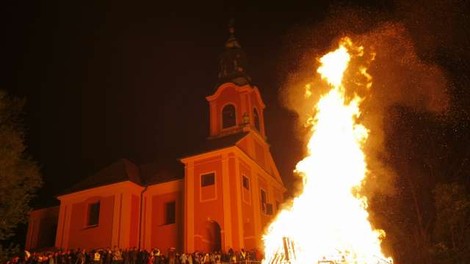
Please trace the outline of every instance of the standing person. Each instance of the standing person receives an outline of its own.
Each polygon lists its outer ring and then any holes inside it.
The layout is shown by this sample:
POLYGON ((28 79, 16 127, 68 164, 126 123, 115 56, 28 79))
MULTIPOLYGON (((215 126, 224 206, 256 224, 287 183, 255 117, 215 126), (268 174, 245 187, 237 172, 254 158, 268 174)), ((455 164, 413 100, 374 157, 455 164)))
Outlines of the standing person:
POLYGON ((137 264, 147 264, 148 258, 148 253, 145 249, 141 249, 138 251, 137 260, 137 264))
POLYGON ((239 254, 239 258, 241 263, 246 263, 247 255, 246 251, 242 248, 239 254))
POLYGON ((101 260, 101 255, 99 251, 100 250, 95 250, 93 254, 93 263, 96 264, 100 264, 101 260))
POLYGON ((221 261, 222 258, 221 253, 220 251, 216 251, 214 255, 215 255, 215 262, 213 263, 218 264, 219 264, 223 263, 221 261))
POLYGON ((51 251, 48 255, 48 264, 55 264, 53 254, 51 251))
POLYGON ((154 259, 155 257, 153 249, 149 254, 147 261, 147 263, 145 264, 154 264, 154 259))
POLYGON ((129 258, 129 253, 128 249, 124 249, 123 251, 122 249, 122 253, 123 263, 125 264, 129 264, 130 259, 129 258))
POLYGON ((86 257, 85 254, 86 256, 86 251, 85 249, 81 249, 80 251, 80 249, 77 251, 76 264, 85 264, 86 257))
POLYGON ((203 259, 202 263, 206 264, 210 264, 210 257, 209 253, 206 253, 203 258, 203 259))
POLYGON ((161 256, 162 258, 160 250, 157 248, 155 248, 153 252, 154 256, 154 262, 152 263, 157 264, 161 264, 162 261, 161 256))
POLYGON ((129 264, 136 264, 137 260, 137 255, 138 253, 136 247, 134 247, 129 250, 129 264))
POLYGON ((122 264, 123 261, 122 254, 121 250, 116 246, 115 247, 113 253, 113 264, 122 264))
POLYGON ((175 248, 171 247, 170 249, 169 247, 168 254, 168 264, 176 264, 176 252, 175 248))
POLYGON ((189 264, 193 264, 193 255, 189 253, 188 254, 187 259, 187 263, 189 264))
POLYGON ((111 264, 112 262, 112 257, 113 255, 111 249, 108 247, 106 250, 106 252, 104 258, 104 264, 111 264))
POLYGON ((180 256, 180 263, 182 264, 186 264, 187 262, 187 255, 184 253, 183 252, 180 256))
MULTIPOLYGON (((88 251, 86 255, 86 259, 85 260, 87 264, 91 264, 93 261, 93 251, 88 251)), ((68 263, 67 261, 66 263, 68 263)), ((67 254, 68 256, 68 253, 67 254)))

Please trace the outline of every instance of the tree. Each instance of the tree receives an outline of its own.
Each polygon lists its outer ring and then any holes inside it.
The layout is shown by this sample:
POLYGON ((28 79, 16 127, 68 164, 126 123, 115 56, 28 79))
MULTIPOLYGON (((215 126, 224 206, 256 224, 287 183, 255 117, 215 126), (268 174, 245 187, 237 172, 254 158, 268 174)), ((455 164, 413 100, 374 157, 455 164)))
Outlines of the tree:
POLYGON ((435 245, 433 251, 436 259, 440 259, 440 263, 463 263, 470 258, 470 196, 463 185, 454 182, 447 184, 438 184, 433 191, 436 210, 436 220, 434 228, 434 239, 435 245))
POLYGON ((468 263, 460 260, 470 259, 470 248, 463 245, 470 245, 469 235, 470 225, 460 224, 470 220, 465 203, 469 197, 464 195, 466 191, 462 186, 469 186, 470 164, 468 157, 470 140, 468 129, 469 120, 454 114, 442 116, 424 112, 419 112, 403 107, 396 107, 389 114, 389 127, 387 127, 387 148, 390 154, 386 160, 395 170, 394 186, 393 195, 376 197, 371 201, 371 206, 375 211, 375 217, 380 227, 387 231, 386 245, 392 249, 394 260, 400 263, 468 263), (459 182, 460 186, 449 185, 449 182, 459 182), (456 231, 454 223, 458 223, 460 231, 456 231), (457 211, 456 203, 462 205, 457 211))
MULTIPOLYGON (((42 181, 38 166, 30 157, 26 152, 25 139, 25 129, 22 120, 22 112, 24 101, 19 99, 10 97, 4 92, 0 90, 0 241, 3 244, 14 235, 14 231, 18 224, 26 222, 28 213, 30 210, 29 203, 37 189, 42 185, 42 181)), ((0 258, 5 255, 5 249, 0 248, 0 258)))

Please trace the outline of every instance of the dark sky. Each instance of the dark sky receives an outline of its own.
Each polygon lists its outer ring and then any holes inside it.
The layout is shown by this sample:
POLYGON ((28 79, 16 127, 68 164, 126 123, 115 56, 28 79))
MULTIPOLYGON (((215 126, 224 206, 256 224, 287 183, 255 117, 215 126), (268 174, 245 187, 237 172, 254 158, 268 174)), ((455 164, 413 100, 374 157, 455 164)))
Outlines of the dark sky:
POLYGON ((41 167, 45 183, 40 197, 51 196, 118 159, 127 158, 139 164, 178 158, 208 136, 208 105, 205 98, 213 92, 217 74, 217 59, 228 36, 227 25, 230 18, 235 18, 236 36, 248 55, 251 77, 261 92, 267 107, 265 112, 267 135, 276 162, 286 181, 291 181, 291 171, 302 155, 302 148, 294 135, 295 115, 281 107, 277 93, 285 80, 288 66, 296 63, 285 53, 296 47, 288 37, 299 28, 319 25, 335 6, 349 6, 393 13, 398 5, 393 1, 215 1, 66 1, 60 0, 38 1, 18 1, 8 0, 3 2, 0 13, 2 38, 0 45, 1 59, 0 88, 8 91, 12 95, 26 98, 25 120, 27 128, 28 151, 41 167))

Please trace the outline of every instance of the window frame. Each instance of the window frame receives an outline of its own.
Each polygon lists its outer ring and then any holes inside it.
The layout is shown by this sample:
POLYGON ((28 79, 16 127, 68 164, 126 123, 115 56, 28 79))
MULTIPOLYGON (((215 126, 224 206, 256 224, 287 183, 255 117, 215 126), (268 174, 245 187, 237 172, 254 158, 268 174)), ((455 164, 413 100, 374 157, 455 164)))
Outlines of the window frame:
POLYGON ((267 193, 265 189, 261 188, 260 189, 260 201, 261 211, 265 214, 267 214, 267 206, 268 202, 267 193))
POLYGON ((165 203, 164 212, 165 217, 164 221, 164 225, 167 225, 176 224, 176 210, 177 204, 176 206, 176 201, 169 201, 165 203), (173 213, 170 215, 170 211, 173 213), (171 208, 173 208, 170 210, 168 209, 171 208))
POLYGON ((250 190, 250 181, 249 177, 243 174, 242 175, 242 187, 248 191, 250 190), (246 185, 244 184, 247 183, 246 185))
POLYGON ((98 201, 94 201, 87 204, 86 224, 85 226, 88 227, 95 227, 99 225, 100 215, 101 207, 101 203, 98 199, 98 201))
POLYGON ((241 193, 243 202, 249 205, 251 205, 252 195, 251 185, 251 181, 250 177, 245 174, 242 173, 241 176, 241 193), (245 183, 245 178, 248 184, 247 189, 245 183))
POLYGON ((221 129, 223 130, 232 128, 237 126, 237 120, 238 118, 237 113, 237 109, 235 104, 230 102, 230 103, 225 104, 221 109, 221 129), (228 107, 233 107, 233 112, 229 112, 234 114, 233 115, 229 121, 231 121, 231 123, 226 126, 225 125, 226 118, 225 117, 225 109, 228 107), (233 121, 233 125, 232 123, 233 121))
POLYGON ((216 183, 216 176, 215 172, 210 172, 206 173, 200 174, 200 187, 202 188, 215 185, 216 183), (212 181, 211 181, 208 183, 203 180, 205 176, 210 176, 208 175, 212 175, 212 181))

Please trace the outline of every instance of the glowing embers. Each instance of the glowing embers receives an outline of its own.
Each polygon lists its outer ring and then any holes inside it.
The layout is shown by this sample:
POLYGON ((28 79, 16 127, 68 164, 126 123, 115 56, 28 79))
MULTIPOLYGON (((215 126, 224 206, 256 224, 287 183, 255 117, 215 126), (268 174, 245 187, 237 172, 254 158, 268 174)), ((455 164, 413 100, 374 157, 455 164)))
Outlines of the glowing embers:
MULTIPOLYGON (((374 230, 368 219, 367 198, 358 194, 367 172, 367 166, 363 146, 368 136, 368 129, 358 122, 360 114, 360 104, 362 100, 356 95, 346 99, 343 78, 345 71, 356 70, 349 64, 354 56, 363 56, 362 48, 354 46, 350 39, 342 39, 339 48, 323 56, 320 60, 322 64, 317 71, 331 88, 312 108, 316 114, 311 120, 311 136, 308 142, 308 156, 297 164, 296 171, 303 179, 303 193, 293 200, 291 207, 281 211, 264 236, 265 250, 265 259, 262 263, 296 263, 300 264, 313 263, 391 263, 392 259, 382 255, 380 244, 385 233, 381 230, 374 230)), ((356 71, 370 81, 372 80, 363 67, 356 71)), ((369 88, 370 84, 366 82, 365 86, 369 88)))

